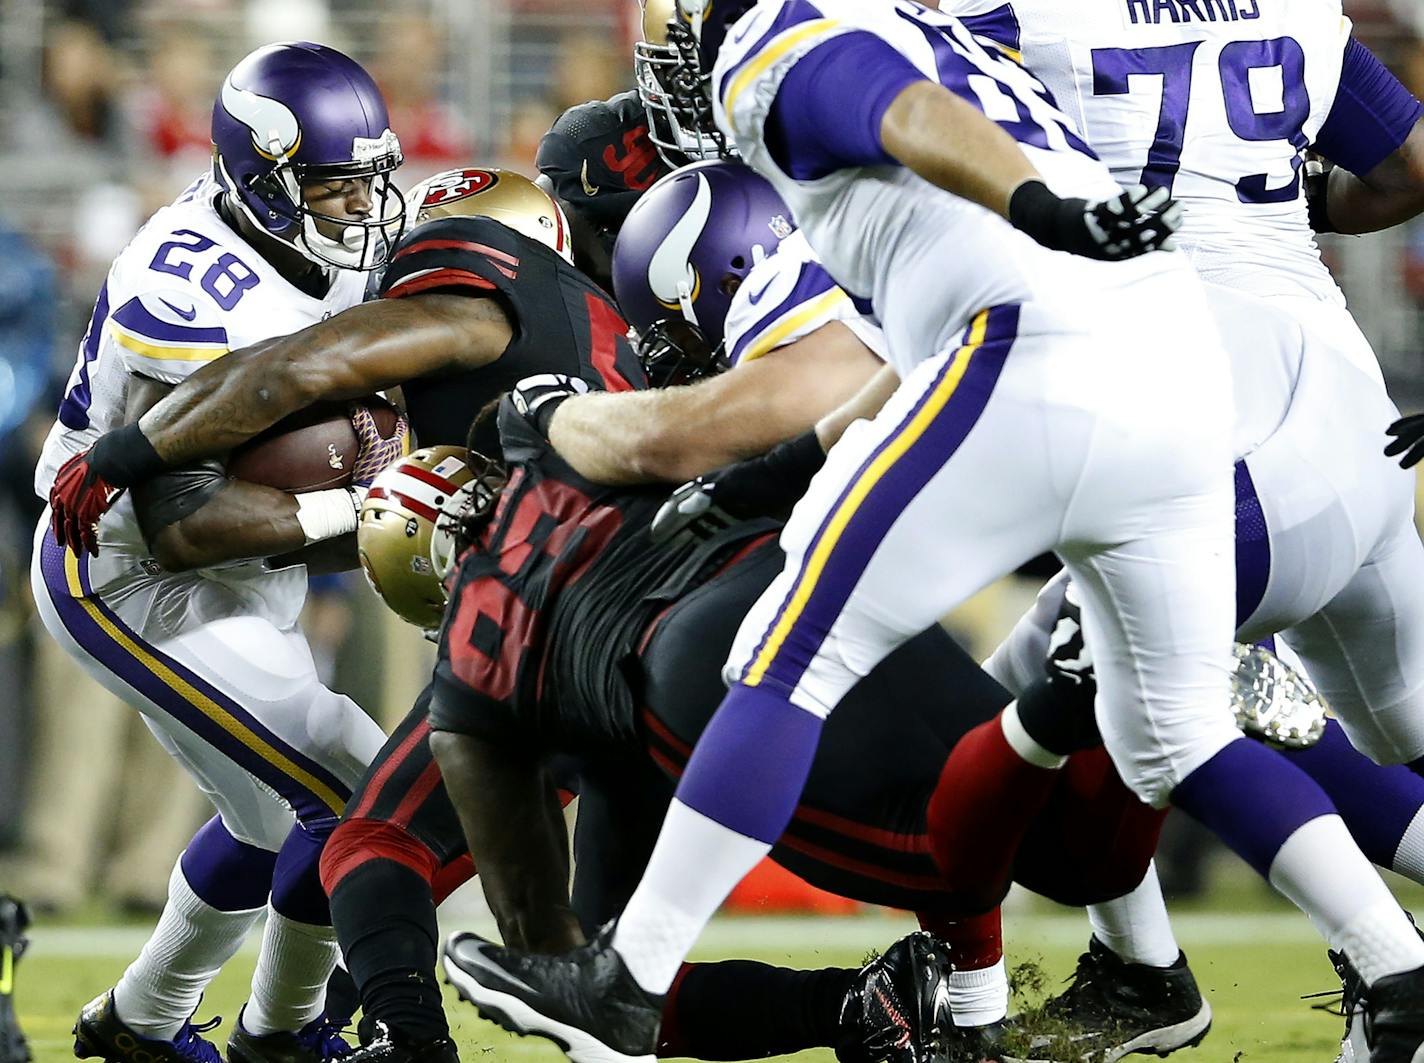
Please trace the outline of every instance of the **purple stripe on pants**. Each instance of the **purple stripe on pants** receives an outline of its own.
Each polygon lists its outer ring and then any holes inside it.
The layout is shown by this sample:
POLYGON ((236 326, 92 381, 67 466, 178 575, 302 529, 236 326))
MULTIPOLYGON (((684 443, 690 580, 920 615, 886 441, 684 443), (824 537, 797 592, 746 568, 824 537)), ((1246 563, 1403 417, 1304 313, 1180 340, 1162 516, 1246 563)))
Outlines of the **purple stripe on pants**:
MULTIPOLYGON (((967 369, 945 405, 919 436, 868 491, 844 526, 819 575, 808 599, 758 685, 770 685, 790 693, 801 679, 892 526, 920 492, 949 461, 982 415, 1014 344, 1018 330, 1019 306, 1007 305, 989 310, 984 342, 971 356, 967 369)), ((894 431, 877 446, 849 481, 803 553, 801 574, 793 584, 751 661, 755 663, 806 575, 805 566, 846 501, 877 459, 900 438, 927 404, 953 366, 966 355, 961 353, 947 360, 940 373, 894 431)))
MULTIPOLYGON (((69 591, 64 562, 65 552, 47 532, 41 546, 41 573, 52 604, 67 632, 94 660, 222 754, 281 796, 304 823, 334 822, 341 810, 332 808, 314 792, 241 741, 168 684, 110 635, 69 591)), ((89 587, 87 556, 79 558, 79 579, 86 598, 116 629, 141 646, 168 669, 224 709, 248 731, 329 788, 344 802, 350 795, 350 789, 328 771, 273 734, 238 703, 178 661, 149 644, 129 628, 89 587)))

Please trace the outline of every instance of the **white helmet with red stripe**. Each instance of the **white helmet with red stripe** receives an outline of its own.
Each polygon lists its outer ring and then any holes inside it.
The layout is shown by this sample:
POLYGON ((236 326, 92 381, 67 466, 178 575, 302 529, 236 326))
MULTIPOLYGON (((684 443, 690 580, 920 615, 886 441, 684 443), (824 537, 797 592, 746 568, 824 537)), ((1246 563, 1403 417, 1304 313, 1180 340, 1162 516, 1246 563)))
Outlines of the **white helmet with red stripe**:
POLYGON ((386 604, 402 618, 426 630, 439 626, 446 600, 442 577, 431 557, 432 538, 443 508, 480 477, 484 459, 473 460, 467 449, 450 445, 419 449, 385 469, 374 480, 363 503, 357 531, 358 555, 369 583, 386 604))
POLYGON ((458 216, 487 217, 548 246, 572 265, 574 260, 568 221, 555 199, 529 179, 514 171, 489 168, 466 168, 444 171, 419 184, 407 197, 407 210, 416 225, 438 218, 458 216))

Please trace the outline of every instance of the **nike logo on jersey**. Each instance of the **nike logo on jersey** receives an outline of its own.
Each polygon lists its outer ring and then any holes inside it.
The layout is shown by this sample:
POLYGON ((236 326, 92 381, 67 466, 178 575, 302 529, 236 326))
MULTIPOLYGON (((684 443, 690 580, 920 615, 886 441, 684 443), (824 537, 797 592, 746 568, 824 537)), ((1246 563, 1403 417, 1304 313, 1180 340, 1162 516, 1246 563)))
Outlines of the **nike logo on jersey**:
POLYGON ((754 306, 758 304, 773 284, 776 278, 774 277, 769 280, 757 291, 753 293, 749 291, 748 298, 749 303, 754 306))
POLYGON ((599 189, 590 182, 588 176, 588 162, 586 158, 582 163, 580 171, 580 179, 583 191, 587 196, 592 197, 598 195, 599 189))
POLYGON ((1199 22, 1207 23, 1245 21, 1258 19, 1261 14, 1258 0, 1124 0, 1128 25, 1157 25, 1199 22))
POLYGON ((192 306, 185 310, 173 304, 166 299, 159 297, 161 302, 170 309, 178 316, 184 320, 190 322, 195 320, 197 315, 196 307, 192 306))

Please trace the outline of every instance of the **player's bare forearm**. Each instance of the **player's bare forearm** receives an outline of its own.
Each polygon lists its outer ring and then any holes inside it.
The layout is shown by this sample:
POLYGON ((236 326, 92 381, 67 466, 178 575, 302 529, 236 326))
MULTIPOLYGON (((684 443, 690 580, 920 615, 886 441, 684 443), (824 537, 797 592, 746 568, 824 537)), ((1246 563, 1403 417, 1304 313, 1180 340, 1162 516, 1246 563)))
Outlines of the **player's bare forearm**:
POLYGON ((973 106, 939 84, 928 80, 909 84, 886 109, 881 122, 881 144, 890 155, 925 180, 1008 218, 1009 200, 1016 189, 1025 182, 1042 178, 1015 140, 973 106))
POLYGON ((181 571, 208 567, 230 561, 281 555, 301 548, 305 542, 303 530, 297 518, 297 503, 293 496, 277 489, 237 480, 227 480, 217 492, 193 513, 165 526, 151 537, 150 546, 160 564, 169 571, 181 571))
POLYGON ((487 899, 506 945, 528 951, 557 953, 582 945, 584 938, 570 904, 567 837, 554 786, 537 758, 531 752, 453 732, 433 731, 429 739, 448 793, 455 807, 487 899))
POLYGON ((1424 121, 1420 122, 1398 150, 1367 175, 1357 176, 1339 167, 1330 173, 1327 200, 1327 210, 1331 226, 1340 233, 1359 235, 1376 232, 1402 224, 1424 213, 1424 121))
POLYGON ((797 342, 719 376, 689 386, 630 393, 584 395, 563 403, 550 423, 550 439, 556 450, 579 474, 595 482, 618 485, 654 482, 680 482, 768 450, 778 443, 802 433, 851 396, 874 375, 881 363, 844 323, 833 322, 797 342))
POLYGON ((353 570, 360 565, 356 542, 357 534, 353 532, 309 544, 294 551, 269 557, 269 567, 275 569, 299 564, 307 567, 309 575, 323 575, 353 570))
POLYGON ((900 378, 891 366, 885 365, 850 399, 818 421, 815 427, 818 439, 826 453, 838 441, 850 424, 857 420, 874 418, 900 384, 900 378))
POLYGON ((400 300, 379 300, 360 305, 294 334, 226 355, 188 378, 139 420, 142 431, 164 462, 174 467, 230 450, 287 415, 319 401, 361 397, 408 380, 456 366, 472 368, 495 360, 508 344, 511 332, 503 311, 491 300, 444 294, 428 294, 400 300))

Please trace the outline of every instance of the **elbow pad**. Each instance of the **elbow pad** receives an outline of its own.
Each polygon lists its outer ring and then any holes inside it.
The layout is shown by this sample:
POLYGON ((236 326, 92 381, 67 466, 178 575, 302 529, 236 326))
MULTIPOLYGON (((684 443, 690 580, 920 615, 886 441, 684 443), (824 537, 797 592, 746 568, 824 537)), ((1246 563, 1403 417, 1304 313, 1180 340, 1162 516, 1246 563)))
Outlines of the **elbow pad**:
POLYGON ((204 506, 224 488, 227 478, 222 462, 217 459, 210 459, 188 467, 167 471, 140 482, 132 488, 135 512, 145 540, 151 544, 162 530, 181 521, 204 506))

